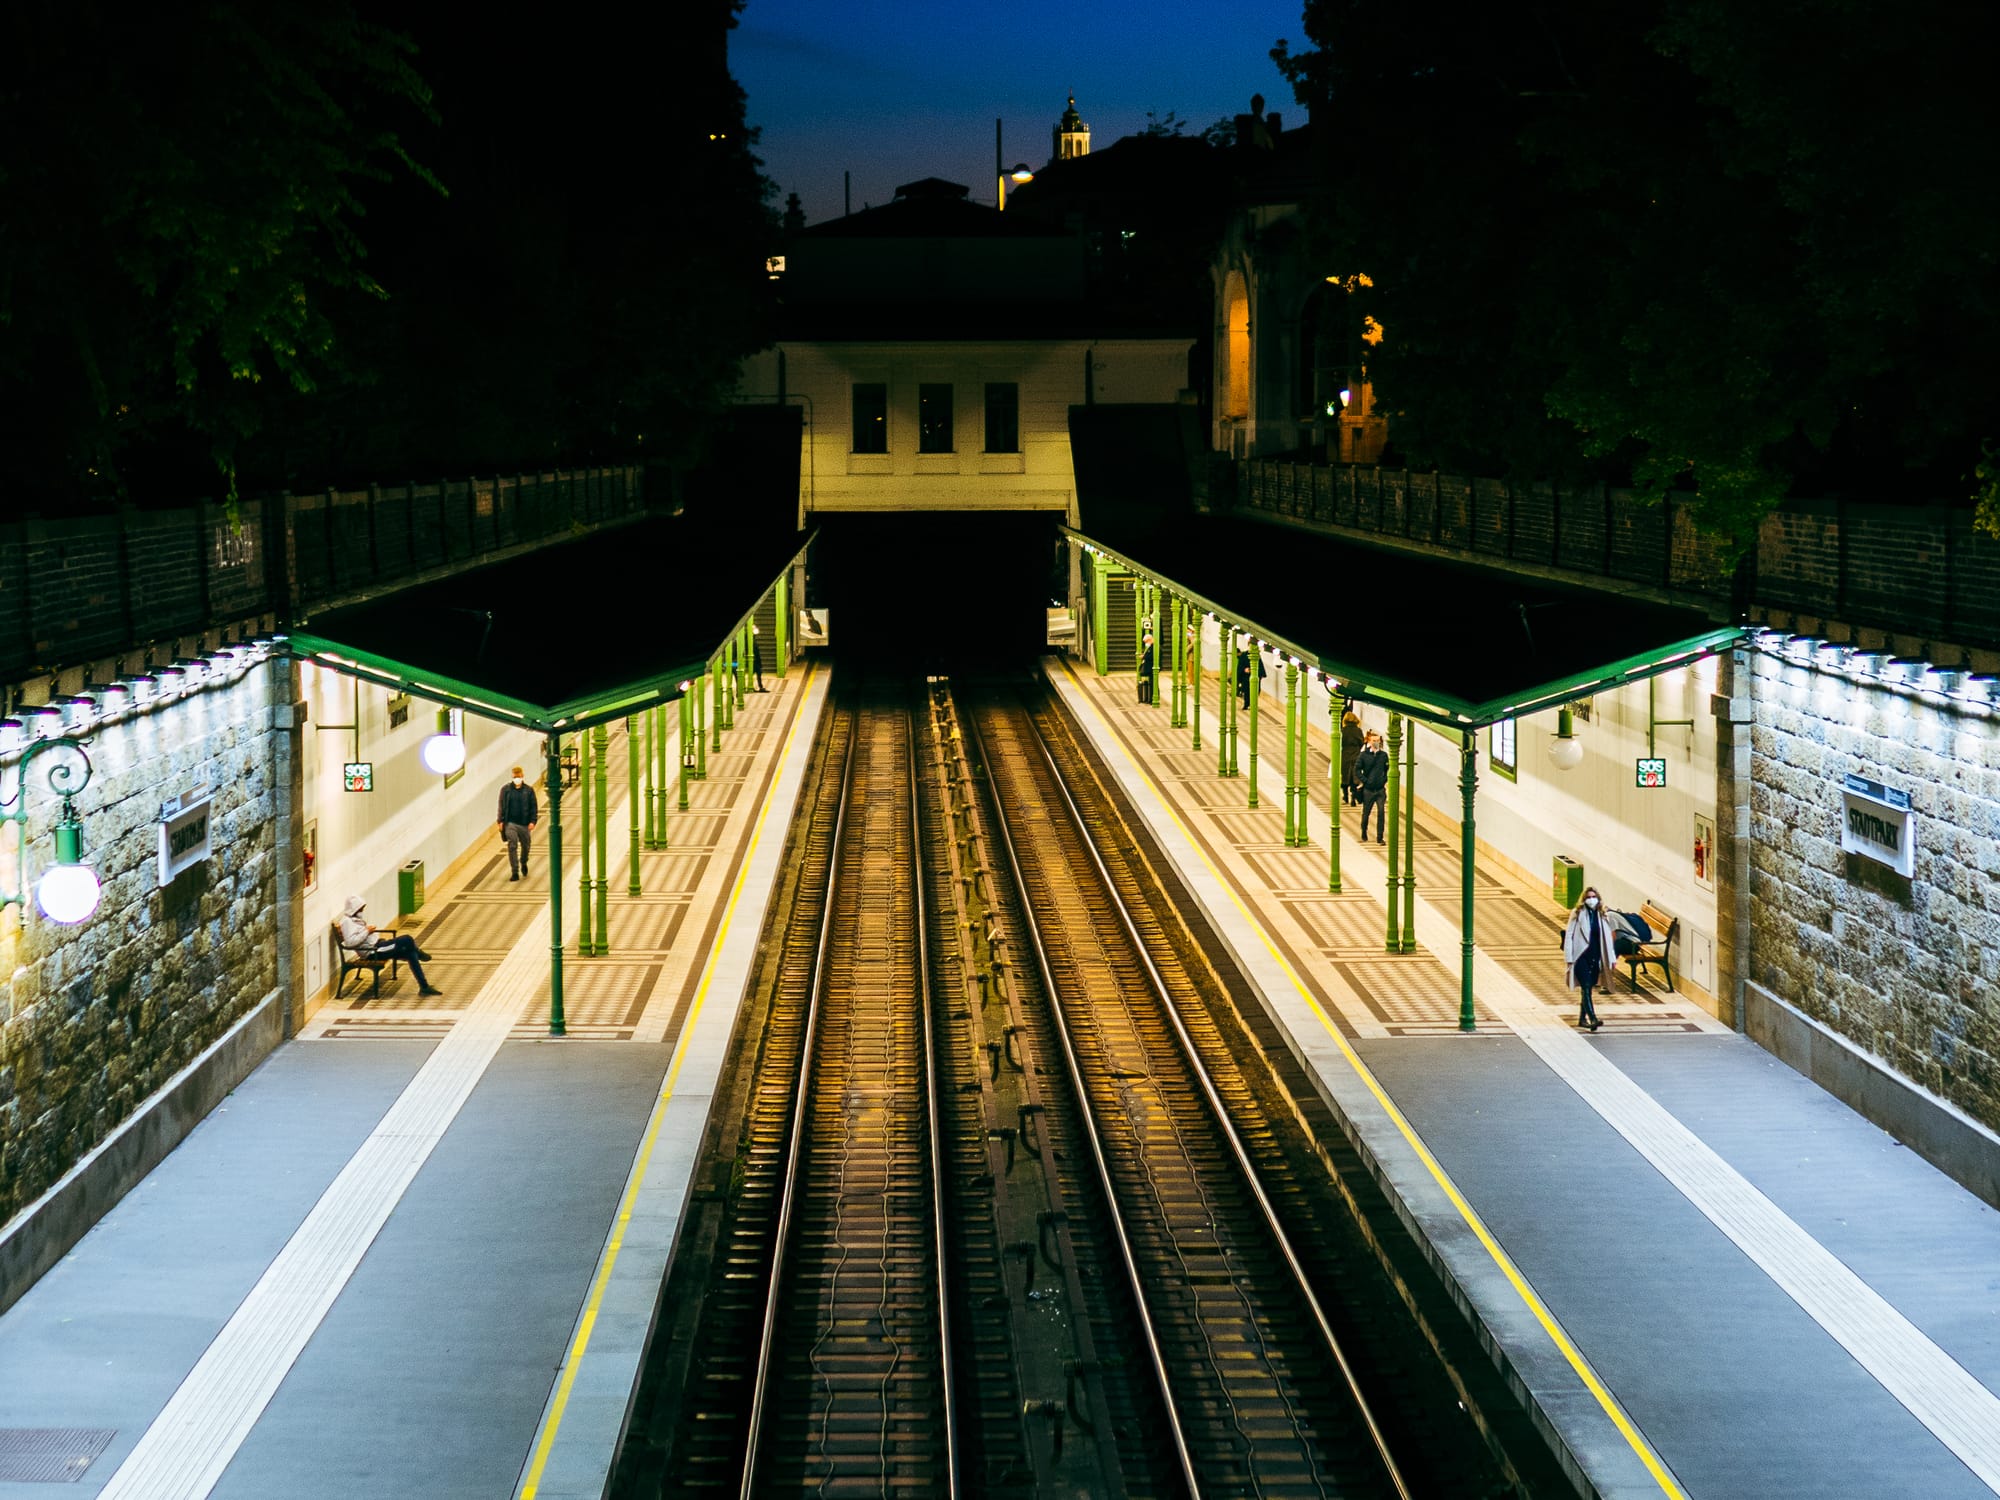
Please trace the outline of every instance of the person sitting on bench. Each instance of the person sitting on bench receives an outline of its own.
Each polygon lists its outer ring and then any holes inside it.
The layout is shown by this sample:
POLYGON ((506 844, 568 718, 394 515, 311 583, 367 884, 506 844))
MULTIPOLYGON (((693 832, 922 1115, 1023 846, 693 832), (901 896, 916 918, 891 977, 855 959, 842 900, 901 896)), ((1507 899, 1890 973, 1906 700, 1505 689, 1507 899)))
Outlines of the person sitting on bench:
POLYGON ((407 963, 418 981, 420 996, 437 996, 443 992, 428 983, 420 963, 432 957, 419 948, 414 938, 407 935, 386 934, 366 922, 361 915, 365 907, 365 899, 351 895, 345 903, 343 915, 338 923, 341 945, 364 957, 401 960, 407 963))

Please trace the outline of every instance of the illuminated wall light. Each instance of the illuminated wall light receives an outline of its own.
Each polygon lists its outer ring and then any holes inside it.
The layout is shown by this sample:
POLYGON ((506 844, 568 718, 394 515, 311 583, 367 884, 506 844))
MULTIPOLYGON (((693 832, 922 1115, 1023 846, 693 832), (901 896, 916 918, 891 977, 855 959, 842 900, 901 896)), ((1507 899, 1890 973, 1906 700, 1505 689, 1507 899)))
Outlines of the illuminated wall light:
POLYGON ((80 694, 66 699, 63 704, 64 721, 67 732, 80 735, 87 734, 97 718, 98 704, 93 697, 80 694))
POLYGON ((1818 664, 1823 667, 1836 669, 1842 666, 1851 652, 1851 648, 1849 644, 1824 641, 1818 648, 1816 654, 1818 664))
POLYGON ((1919 685, 1923 691, 1941 694, 1949 694, 1954 690, 1961 675, 1961 668, 1932 665, 1926 668, 1918 679, 1919 685))
POLYGON ((132 707, 133 696, 129 683, 122 680, 101 687, 97 689, 103 714, 107 717, 119 714, 132 707))
POLYGON ((50 739, 60 737, 63 732, 63 711, 59 705, 47 704, 29 709, 24 717, 32 738, 50 739))
POLYGON ((134 704, 142 706, 150 703, 158 697, 159 685, 157 677, 149 672, 130 675, 126 680, 134 704))
POLYGON ((208 678, 208 663, 205 657, 197 656, 181 660, 179 664, 185 672, 184 691, 190 691, 200 686, 208 678))
POLYGON ((1886 681, 1906 684, 1921 674, 1930 665, 1921 658, 1900 656, 1890 656, 1882 668, 1882 675, 1886 681))
POLYGON ((1786 637, 1784 632, 1767 627, 1755 631, 1755 640, 1758 647, 1770 651, 1781 650, 1786 637))
POLYGON ((1877 675, 1890 654, 1886 648, 1878 647, 1857 648, 1849 653, 1846 663, 1849 670, 1866 675, 1877 675))
POLYGON ((1958 685, 1958 694, 1974 702, 1984 702, 1989 705, 2000 704, 2000 674, 1985 672, 1971 672, 1965 674, 1958 685))
POLYGON ((0 754, 10 753, 20 749, 27 743, 29 736, 28 726, 19 718, 9 717, 0 721, 0 754))
POLYGON ((155 701, 165 703, 180 697, 187 687, 187 673, 181 665, 168 665, 155 669, 154 674, 156 680, 155 701))
POLYGON ((1785 639, 1784 648, 1788 654, 1797 659, 1809 659, 1821 641, 1819 637, 1803 634, 1792 634, 1785 639))

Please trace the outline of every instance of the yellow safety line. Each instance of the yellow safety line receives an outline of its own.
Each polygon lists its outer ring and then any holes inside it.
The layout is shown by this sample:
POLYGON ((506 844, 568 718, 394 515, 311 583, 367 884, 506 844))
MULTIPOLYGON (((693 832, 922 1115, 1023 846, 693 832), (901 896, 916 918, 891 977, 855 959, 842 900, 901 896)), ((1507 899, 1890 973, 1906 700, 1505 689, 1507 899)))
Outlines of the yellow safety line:
MULTIPOLYGON (((565 1358, 563 1372, 553 1397, 546 1426, 534 1453, 520 1492, 522 1500, 533 1500, 561 1424, 581 1360, 588 1347, 604 1292, 618 1257, 636 1198, 643 1186, 658 1136, 747 879, 749 867, 776 799, 778 783, 804 716, 802 711, 793 718, 772 782, 740 864, 738 874, 709 954, 705 969, 683 1027, 641 1146, 632 1180, 625 1194, 597 1276, 565 1358)), ((812 662, 801 685, 801 707, 809 693, 818 663, 812 662)))
POLYGON ((1400 1111, 1364 1061, 1354 1052, 1336 1025, 1235 890, 1233 883, 1223 876, 1103 713, 1068 661, 1061 663, 1078 693, 1190 847, 1322 1025, 1345 1059, 1391 1120, 1601 1407, 1667 1495, 1686 1500, 1686 1495, 1546 1307, 1400 1111))

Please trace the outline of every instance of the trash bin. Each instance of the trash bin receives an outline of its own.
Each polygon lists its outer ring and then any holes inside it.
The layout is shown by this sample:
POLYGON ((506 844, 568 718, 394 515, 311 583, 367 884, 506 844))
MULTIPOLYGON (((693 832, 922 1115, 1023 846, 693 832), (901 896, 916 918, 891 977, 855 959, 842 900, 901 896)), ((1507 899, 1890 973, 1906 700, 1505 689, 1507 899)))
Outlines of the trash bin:
POLYGON ((1566 909, 1574 908, 1580 899, 1584 886, 1584 870, 1580 861, 1559 854, 1554 857, 1553 870, 1552 895, 1557 904, 1566 909))
POLYGON ((425 863, 419 859, 407 863, 398 871, 398 912, 400 916, 410 916, 419 911, 425 903, 425 863))

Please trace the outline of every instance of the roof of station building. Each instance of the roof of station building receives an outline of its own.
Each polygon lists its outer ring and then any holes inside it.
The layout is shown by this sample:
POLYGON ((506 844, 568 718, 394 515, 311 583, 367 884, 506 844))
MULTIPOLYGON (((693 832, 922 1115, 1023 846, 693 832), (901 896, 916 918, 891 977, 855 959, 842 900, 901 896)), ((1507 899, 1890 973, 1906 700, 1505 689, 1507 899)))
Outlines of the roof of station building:
POLYGON ((1741 632, 1702 611, 1503 571, 1255 519, 1196 514, 1186 501, 1172 408, 1098 408, 1071 412, 1082 526, 1073 533, 1110 561, 1151 577, 1362 697, 1443 725, 1471 728, 1562 704, 1662 672, 1732 644, 1741 632), (1130 483, 1114 455, 1151 455, 1130 483))
POLYGON ((811 539, 796 530, 798 425, 796 409, 764 408, 732 424, 734 440, 720 445, 710 467, 727 466, 731 483, 714 493, 692 478, 679 515, 653 515, 374 598, 323 611, 297 623, 289 638, 294 654, 429 700, 543 731, 586 727, 680 697, 680 683, 698 675, 811 539), (775 437, 789 430, 790 449, 775 437))

